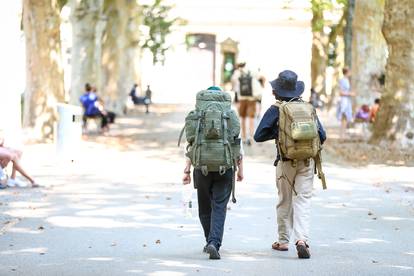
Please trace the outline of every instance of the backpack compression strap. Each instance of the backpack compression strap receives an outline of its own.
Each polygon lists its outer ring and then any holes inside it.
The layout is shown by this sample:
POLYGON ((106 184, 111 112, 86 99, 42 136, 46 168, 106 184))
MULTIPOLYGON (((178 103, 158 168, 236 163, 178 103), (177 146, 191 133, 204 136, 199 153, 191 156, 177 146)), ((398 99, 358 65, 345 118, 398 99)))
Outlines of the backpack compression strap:
POLYGON ((178 147, 180 147, 181 142, 183 134, 184 134, 185 128, 186 127, 185 124, 181 131, 179 136, 178 143, 178 147))
POLYGON ((325 180, 325 175, 322 170, 322 164, 321 151, 319 151, 317 155, 314 159, 315 161, 315 168, 317 172, 318 178, 321 180, 323 189, 327 189, 326 178, 325 180))
MULTIPOLYGON (((278 139, 275 139, 275 143, 277 148, 278 153, 282 160, 284 158, 281 149, 279 141, 280 133, 280 129, 279 130, 279 135, 278 139)), ((278 120, 280 119, 280 115, 281 109, 283 102, 282 102, 278 100, 273 104, 273 105, 278 108, 279 113, 279 117, 278 120)), ((280 128, 280 125, 278 122, 278 128, 280 128)))

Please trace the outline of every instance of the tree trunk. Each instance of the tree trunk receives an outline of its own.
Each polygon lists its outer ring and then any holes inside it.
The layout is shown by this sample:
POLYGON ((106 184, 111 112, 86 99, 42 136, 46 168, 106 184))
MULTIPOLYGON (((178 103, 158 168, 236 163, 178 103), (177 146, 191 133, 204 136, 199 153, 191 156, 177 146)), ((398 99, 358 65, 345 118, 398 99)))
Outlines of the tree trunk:
POLYGON ((323 31, 323 10, 319 9, 313 9, 313 16, 311 21, 313 38, 312 39, 312 47, 311 70, 311 85, 314 90, 319 94, 325 94, 325 80, 326 70, 327 64, 328 38, 323 31))
POLYGON ((355 6, 355 0, 348 0, 348 3, 346 7, 346 24, 344 30, 344 41, 345 47, 344 58, 345 64, 348 68, 352 68, 352 36, 353 22, 355 6))
POLYGON ((398 144, 403 147, 414 146, 414 43, 414 35, 412 35, 414 28, 414 1, 410 0, 386 0, 385 5, 384 23, 382 30, 388 46, 389 54, 386 67, 385 80, 385 90, 381 99, 381 105, 371 141, 376 142, 386 139, 394 140, 398 144))
POLYGON ((49 0, 23 0, 23 26, 25 35, 26 47, 26 88, 24 108, 24 118, 23 125, 33 129, 34 138, 44 140, 53 138, 54 123, 56 122, 56 103, 64 100, 64 96, 63 73, 61 65, 60 21, 60 8, 57 1, 49 0))
POLYGON ((71 53, 71 61, 72 69, 70 101, 73 104, 79 104, 79 97, 84 91, 84 85, 86 82, 96 85, 97 81, 97 63, 95 55, 96 47, 96 28, 99 18, 99 14, 100 8, 103 4, 103 0, 72 0, 70 4, 72 13, 71 16, 73 39, 71 53))
POLYGON ((106 23, 102 33, 102 44, 100 60, 102 65, 100 77, 100 90, 108 108, 116 112, 120 112, 123 110, 129 90, 137 76, 136 69, 136 61, 139 56, 138 48, 139 22, 139 8, 135 1, 123 0, 106 0, 103 5, 102 14, 105 19, 106 23))
POLYGON ((123 38, 119 46, 120 56, 120 73, 118 81, 118 87, 119 93, 118 97, 120 102, 118 105, 124 105, 128 96, 130 90, 133 84, 138 82, 138 64, 140 55, 139 42, 139 38, 140 34, 139 30, 140 20, 140 10, 135 1, 127 1, 123 0, 119 5, 121 18, 125 19, 121 21, 121 28, 123 31, 122 36, 123 38))
POLYGON ((366 104, 371 105, 376 97, 380 96, 379 92, 375 84, 380 76, 384 73, 386 61, 386 44, 381 30, 384 14, 384 0, 365 0, 363 1, 356 1, 353 28, 352 70, 352 88, 357 94, 356 100, 358 105, 366 104))
POLYGON ((334 105, 335 100, 337 95, 337 88, 341 70, 344 66, 344 29, 345 23, 344 25, 346 15, 346 11, 344 10, 342 15, 337 25, 332 28, 330 33, 328 37, 328 49, 331 47, 331 50, 327 51, 333 54, 335 58, 330 61, 330 65, 333 69, 333 73, 331 77, 331 84, 333 89, 329 93, 327 90, 327 102, 326 106, 329 111, 334 105))

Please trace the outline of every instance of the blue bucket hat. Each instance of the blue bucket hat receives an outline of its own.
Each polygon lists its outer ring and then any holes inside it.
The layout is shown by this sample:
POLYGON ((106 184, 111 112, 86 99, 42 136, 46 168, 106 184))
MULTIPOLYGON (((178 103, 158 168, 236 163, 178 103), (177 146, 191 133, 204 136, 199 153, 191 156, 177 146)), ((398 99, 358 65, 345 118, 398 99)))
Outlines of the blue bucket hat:
POLYGON ((270 82, 272 89, 278 97, 289 98, 300 97, 300 96, 304 91, 304 84, 302 81, 298 81, 297 78, 298 77, 296 73, 287 69, 279 74, 278 78, 270 82))
POLYGON ((208 90, 212 91, 210 90, 217 91, 223 91, 220 87, 216 86, 211 86, 208 88, 206 89, 208 90))

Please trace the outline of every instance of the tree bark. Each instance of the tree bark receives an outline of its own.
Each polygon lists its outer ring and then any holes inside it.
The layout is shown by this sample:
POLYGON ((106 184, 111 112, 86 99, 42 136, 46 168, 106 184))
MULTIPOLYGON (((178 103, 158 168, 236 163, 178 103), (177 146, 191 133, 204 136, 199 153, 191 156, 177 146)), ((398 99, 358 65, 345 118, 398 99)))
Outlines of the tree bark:
POLYGON ((382 140, 389 139, 394 141, 402 147, 414 146, 414 49, 414 35, 412 35, 414 28, 414 1, 410 0, 386 0, 385 5, 384 23, 382 30, 388 46, 389 55, 387 61, 385 77, 385 90, 381 99, 381 105, 371 141, 377 143, 382 140))
POLYGON ((356 1, 353 28, 352 70, 352 88, 357 94, 356 101, 358 105, 366 104, 371 105, 376 97, 380 97, 379 91, 375 91, 379 87, 374 85, 379 77, 385 72, 386 56, 386 44, 381 30, 384 14, 384 0, 363 0, 356 1))
POLYGON ((61 65, 60 19, 60 8, 56 0, 23 0, 23 27, 25 35, 26 51, 26 86, 24 108, 24 115, 23 126, 28 127, 33 129, 34 138, 44 140, 53 138, 53 134, 54 124, 57 118, 56 113, 56 103, 64 101, 64 96, 63 73, 61 65))
POLYGON ((139 8, 136 1, 124 0, 105 0, 102 10, 102 16, 106 22, 102 32, 102 44, 100 54, 101 67, 100 70, 100 90, 108 108, 116 112, 120 112, 123 110, 129 90, 137 77, 136 68, 137 70, 136 61, 139 56, 138 39, 139 32, 138 28, 139 24, 139 8))
POLYGON ((71 80, 70 102, 73 104, 78 104, 80 95, 84 92, 84 86, 86 82, 93 84, 97 84, 97 62, 95 54, 96 48, 96 30, 99 17, 100 8, 103 4, 103 0, 71 0, 71 16, 73 39, 71 51, 71 65, 72 65, 71 80))
POLYGON ((123 106, 125 103, 131 88, 134 83, 138 83, 138 64, 140 55, 139 40, 140 33, 139 30, 140 20, 141 20, 139 7, 136 3, 136 1, 127 1, 123 0, 119 2, 120 14, 123 19, 121 22, 121 28, 123 32, 122 36, 123 38, 119 46, 120 56, 121 54, 120 63, 120 73, 118 83, 119 95, 118 95, 120 103, 118 105, 123 106))
POLYGON ((311 70, 311 85, 314 90, 319 94, 325 94, 325 81, 326 69, 327 65, 328 37, 324 34, 323 27, 323 10, 319 9, 313 9, 313 15, 311 23, 312 29, 312 47, 311 70))
POLYGON ((344 30, 344 41, 345 47, 344 58, 345 64, 348 68, 352 68, 352 40, 353 22, 355 6, 355 0, 348 0, 348 2, 346 8, 346 24, 344 30))

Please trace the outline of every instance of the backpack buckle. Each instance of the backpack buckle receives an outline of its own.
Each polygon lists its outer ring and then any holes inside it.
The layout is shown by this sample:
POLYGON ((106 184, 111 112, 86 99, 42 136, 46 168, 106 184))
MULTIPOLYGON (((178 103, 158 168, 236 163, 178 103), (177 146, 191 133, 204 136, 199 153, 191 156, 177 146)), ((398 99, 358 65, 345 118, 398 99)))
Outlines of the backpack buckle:
POLYGON ((225 174, 226 172, 226 167, 224 166, 220 166, 219 169, 219 173, 221 176, 225 174))
POLYGON ((205 164, 204 166, 201 166, 201 171, 204 176, 207 176, 208 174, 208 168, 205 164))

